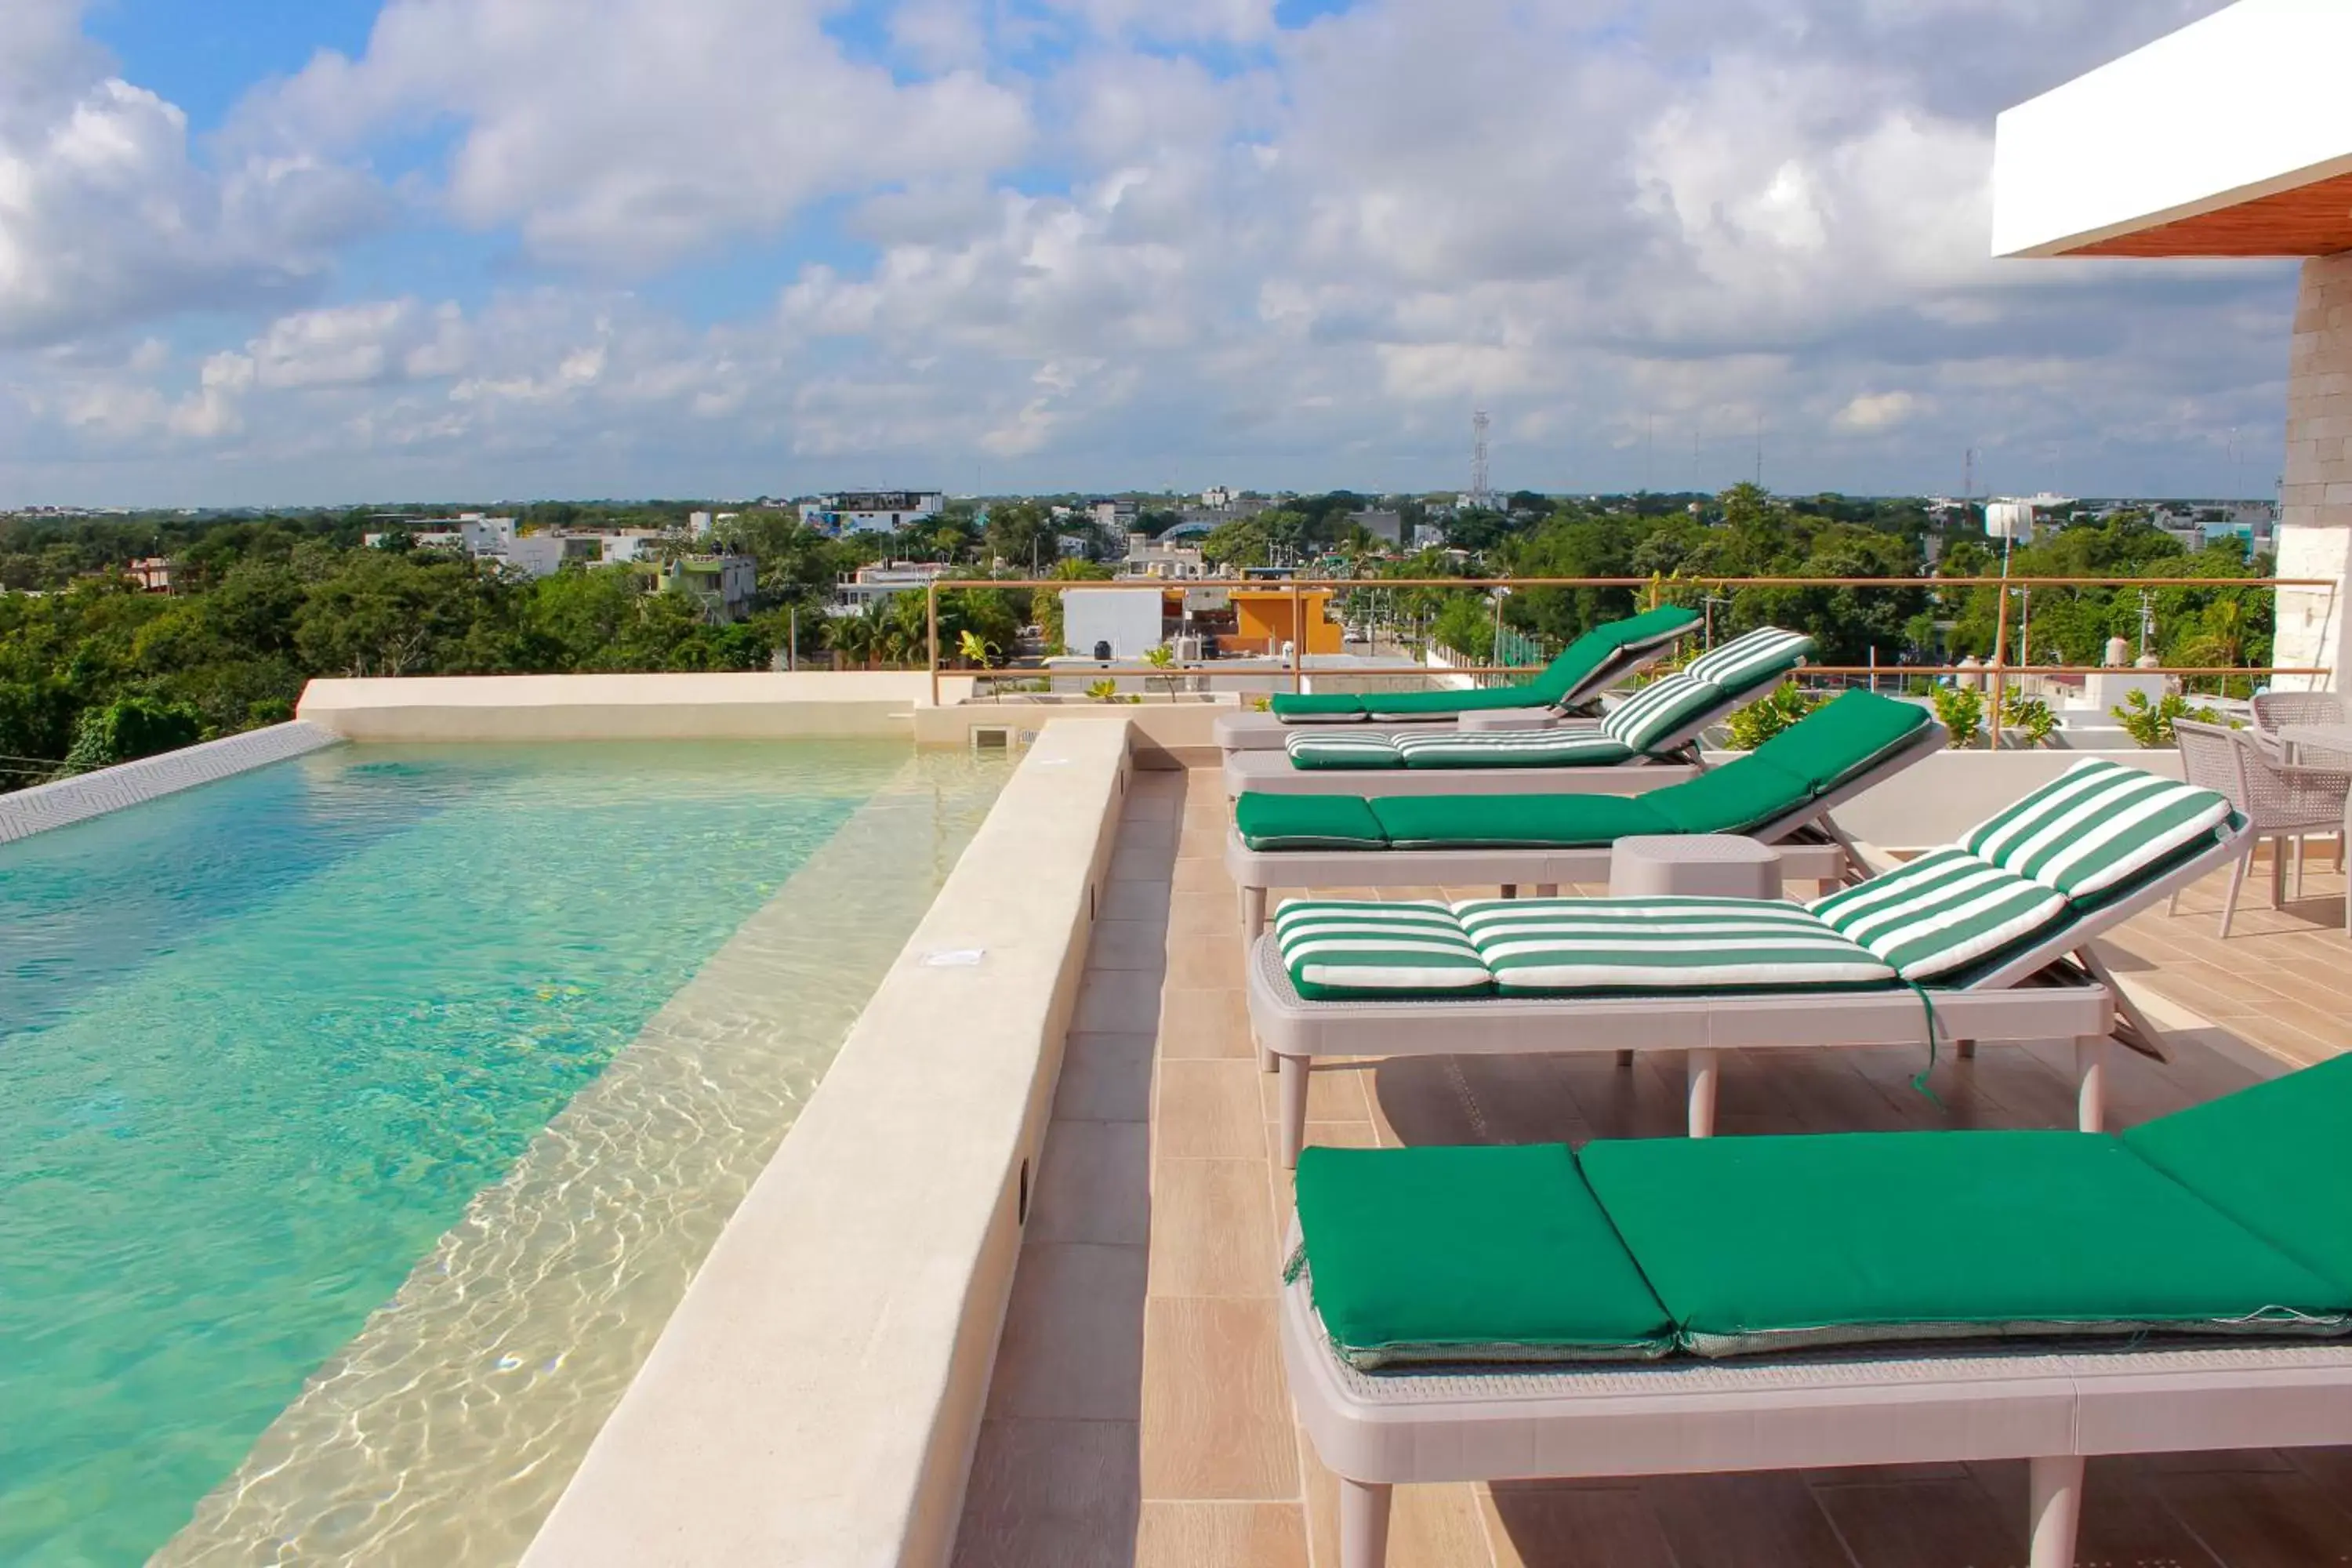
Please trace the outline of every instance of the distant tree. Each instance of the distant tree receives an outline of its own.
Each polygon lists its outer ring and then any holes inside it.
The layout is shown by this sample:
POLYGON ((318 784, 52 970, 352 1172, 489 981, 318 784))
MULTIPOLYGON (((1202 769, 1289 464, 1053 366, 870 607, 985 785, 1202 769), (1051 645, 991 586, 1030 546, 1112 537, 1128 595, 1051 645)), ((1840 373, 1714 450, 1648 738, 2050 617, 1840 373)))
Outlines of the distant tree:
POLYGON ((77 773, 110 766, 194 744, 204 736, 203 716, 192 707, 141 696, 125 696, 101 707, 84 710, 77 725, 73 745, 65 757, 65 771, 77 773))

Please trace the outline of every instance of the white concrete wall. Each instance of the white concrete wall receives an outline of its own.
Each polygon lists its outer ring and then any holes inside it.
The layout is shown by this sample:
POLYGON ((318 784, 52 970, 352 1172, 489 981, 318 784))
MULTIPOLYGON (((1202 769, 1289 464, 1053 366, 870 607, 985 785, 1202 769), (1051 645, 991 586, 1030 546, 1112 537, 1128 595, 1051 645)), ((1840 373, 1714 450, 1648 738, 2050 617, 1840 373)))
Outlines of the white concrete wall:
POLYGON ((2286 458, 2277 552, 2279 576, 2329 578, 2333 589, 2283 589, 2279 592, 2273 663, 2284 667, 2324 667, 2335 672, 2331 680, 2280 678, 2281 689, 2347 689, 2345 672, 2352 647, 2346 614, 2347 579, 2352 576, 2352 255, 2311 259, 2304 265, 2291 349, 2286 458))
MULTIPOLYGON (((749 739, 908 735, 912 709, 929 700, 929 679, 922 671, 460 677, 313 680, 305 690, 298 716, 354 741, 494 742, 619 739, 749 739)), ((971 689, 969 678, 942 679, 942 701, 955 701, 971 689)))
POLYGON ((1123 721, 1056 722, 1024 760, 771 1163, 739 1208, 524 1561, 527 1568, 736 1568, 746 1563, 854 1568, 944 1563, 950 1547, 1020 1243, 1022 1194, 1031 1184, 1130 763, 1123 721))
POLYGON ((2049 255, 2352 171, 2352 95, 2344 91, 2344 63, 2352 58, 2352 6, 2342 0, 2242 0, 2218 13, 2000 115, 1996 129, 1992 251, 1997 256, 2049 255))

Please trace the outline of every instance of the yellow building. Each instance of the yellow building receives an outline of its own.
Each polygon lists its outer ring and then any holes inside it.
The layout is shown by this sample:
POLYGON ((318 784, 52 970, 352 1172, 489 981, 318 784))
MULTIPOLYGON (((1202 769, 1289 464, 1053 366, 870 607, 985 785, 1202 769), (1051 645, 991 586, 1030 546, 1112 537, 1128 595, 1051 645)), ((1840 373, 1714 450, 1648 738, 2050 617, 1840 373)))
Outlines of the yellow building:
POLYGON ((1328 616, 1330 590, 1304 590, 1295 596, 1297 612, 1306 624, 1306 637, 1300 640, 1293 626, 1294 595, 1286 589, 1234 589, 1230 599, 1236 616, 1236 636, 1231 640, 1235 652, 1278 652, 1286 643, 1298 642, 1307 654, 1338 654, 1343 650, 1343 628, 1328 616))

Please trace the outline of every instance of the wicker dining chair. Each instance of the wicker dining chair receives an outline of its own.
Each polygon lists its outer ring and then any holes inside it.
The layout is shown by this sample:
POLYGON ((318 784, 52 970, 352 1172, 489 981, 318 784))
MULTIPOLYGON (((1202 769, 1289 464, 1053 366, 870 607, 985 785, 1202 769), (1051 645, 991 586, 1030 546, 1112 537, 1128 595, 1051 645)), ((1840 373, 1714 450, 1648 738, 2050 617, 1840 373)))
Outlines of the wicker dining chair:
MULTIPOLYGON (((2339 834, 2346 831, 2347 799, 2352 799, 2352 773, 2285 764, 2247 733, 2222 726, 2181 720, 2174 726, 2188 782, 2223 794, 2254 827, 2250 844, 2268 837, 2273 842, 2272 880, 2273 908, 2284 905, 2285 892, 2284 874, 2288 845, 2306 834, 2339 834)), ((2252 853, 2234 865, 2221 917, 2220 935, 2228 938, 2252 853)), ((2169 907, 2177 912, 2178 893, 2169 907)))
MULTIPOLYGON (((2253 727, 2259 738, 2279 750, 2278 731, 2285 726, 2298 724, 2346 724, 2347 710, 2343 697, 2330 692, 2270 692, 2253 696, 2251 706, 2253 727)), ((2352 772, 2352 753, 2305 748, 2298 760, 2304 766, 2352 772)))

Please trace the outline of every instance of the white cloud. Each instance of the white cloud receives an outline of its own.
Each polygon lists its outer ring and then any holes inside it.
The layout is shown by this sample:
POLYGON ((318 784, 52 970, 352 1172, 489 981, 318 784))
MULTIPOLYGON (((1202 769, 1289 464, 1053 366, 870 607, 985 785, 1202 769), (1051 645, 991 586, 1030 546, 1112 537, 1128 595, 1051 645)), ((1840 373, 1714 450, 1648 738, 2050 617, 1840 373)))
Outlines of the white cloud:
POLYGON ((79 30, 79 5, 58 0, 13 0, 0 10, 0 347, 53 342, 190 309, 236 305, 300 294, 323 274, 331 245, 373 221, 377 210, 371 185, 307 155, 289 154, 212 173, 192 158, 184 114, 155 94, 116 77, 79 30))
MULTIPOLYGON (((107 127, 83 161, 47 157, 44 189, 93 189, 90 166, 163 170, 197 216, 256 213, 274 271, 224 269, 216 298, 254 312, 161 358, 110 328, 202 295, 184 259, 140 307, 90 305, 124 289, 78 282, 41 331, 70 353, 0 366, 31 426, 0 436, 0 489, 31 451, 208 453, 217 482, 402 492, 778 489, 916 471, 955 484, 1269 483, 1442 486, 1465 479, 1470 407, 1494 408, 1498 479, 1538 487, 1717 486, 1752 472, 1760 424, 1769 483, 1866 489, 1952 486, 1969 447, 1994 485, 2083 490, 2177 472, 2185 489, 2210 488, 2213 431, 2277 432, 2287 269, 1997 265, 1986 258, 1992 113, 2218 4, 2220 0, 1372 0, 1285 31, 1267 0, 907 0, 877 13, 812 0, 612 0, 588 26, 568 0, 390 0, 357 58, 329 55, 247 104, 205 173, 170 107, 110 79, 54 0, 0 16, 0 85, 9 42, 62 65, 0 105, 0 159, 65 125, 104 83, 107 127), (397 278, 373 300, 288 300, 323 279, 364 159, 426 132, 447 155, 399 183, 423 228, 454 223, 520 245, 458 283, 397 278), (772 287, 716 312, 695 294, 715 258, 731 292, 776 249, 772 287)), ((0 161, 0 259, 14 223, 0 161)))
MULTIPOLYGON (((610 0, 585 14, 574 0, 388 0, 360 58, 329 53, 247 108, 240 132, 257 145, 356 145, 383 132, 452 116, 460 126, 445 193, 449 214, 474 228, 516 227, 536 256, 601 272, 638 275, 701 253, 727 237, 772 231, 814 201, 890 183, 987 173, 1021 154, 1028 132, 1021 97, 968 68, 903 82, 882 66, 854 61, 824 29, 827 0, 610 0)), ((933 47, 954 52, 949 29, 910 21, 933 47)))

